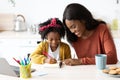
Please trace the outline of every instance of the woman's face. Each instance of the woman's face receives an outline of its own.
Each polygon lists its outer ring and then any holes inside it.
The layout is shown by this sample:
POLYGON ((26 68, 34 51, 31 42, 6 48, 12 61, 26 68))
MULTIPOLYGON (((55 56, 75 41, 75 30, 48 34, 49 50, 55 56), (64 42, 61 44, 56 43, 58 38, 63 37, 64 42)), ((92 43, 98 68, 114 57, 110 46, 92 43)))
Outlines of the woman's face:
POLYGON ((47 34, 47 40, 48 42, 52 48, 57 48, 59 44, 61 41, 60 36, 58 32, 51 32, 47 34))
POLYGON ((66 19, 65 21, 66 25, 70 31, 76 35, 76 36, 81 37, 82 37, 82 36, 84 33, 86 29, 85 26, 85 22, 84 21, 74 20, 68 20, 66 19))

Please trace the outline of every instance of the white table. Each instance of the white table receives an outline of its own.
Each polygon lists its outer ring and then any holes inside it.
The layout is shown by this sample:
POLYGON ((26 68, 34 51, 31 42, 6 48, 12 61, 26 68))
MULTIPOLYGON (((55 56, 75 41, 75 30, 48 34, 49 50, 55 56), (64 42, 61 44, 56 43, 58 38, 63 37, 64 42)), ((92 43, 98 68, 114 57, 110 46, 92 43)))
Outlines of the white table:
MULTIPOLYGON (((102 71, 97 70, 95 65, 87 65, 71 66, 63 66, 62 68, 56 67, 46 67, 39 65, 35 64, 31 66, 36 69, 36 72, 44 72, 48 74, 40 76, 34 74, 33 72, 32 74, 32 78, 28 79, 29 80, 120 80, 120 78, 116 78, 105 75, 100 72, 102 71)), ((0 80, 24 80, 19 78, 3 75, 0 75, 0 80)), ((113 66, 111 65, 106 65, 109 66, 113 66)))

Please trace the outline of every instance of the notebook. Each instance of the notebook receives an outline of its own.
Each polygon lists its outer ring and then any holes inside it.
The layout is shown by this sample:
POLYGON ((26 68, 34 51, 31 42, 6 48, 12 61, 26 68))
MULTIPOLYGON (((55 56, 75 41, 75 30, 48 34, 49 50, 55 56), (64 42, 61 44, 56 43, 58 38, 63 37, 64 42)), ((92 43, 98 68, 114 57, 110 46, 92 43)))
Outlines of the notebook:
MULTIPOLYGON (((11 76, 18 77, 20 77, 19 67, 17 66, 10 65, 5 58, 0 58, 0 74, 11 76)), ((36 69, 31 69, 31 72, 34 72, 35 70, 36 69)))

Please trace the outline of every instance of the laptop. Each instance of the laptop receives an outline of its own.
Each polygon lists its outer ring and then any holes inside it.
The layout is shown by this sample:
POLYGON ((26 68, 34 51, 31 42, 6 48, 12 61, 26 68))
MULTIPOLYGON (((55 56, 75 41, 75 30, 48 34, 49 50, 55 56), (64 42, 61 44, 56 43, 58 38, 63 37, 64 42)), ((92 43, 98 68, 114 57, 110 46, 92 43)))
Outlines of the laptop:
MULTIPOLYGON (((18 77, 20 77, 19 67, 17 66, 10 65, 5 58, 0 58, 0 74, 11 76, 18 77)), ((34 72, 35 70, 36 69, 31 69, 31 72, 34 72)))

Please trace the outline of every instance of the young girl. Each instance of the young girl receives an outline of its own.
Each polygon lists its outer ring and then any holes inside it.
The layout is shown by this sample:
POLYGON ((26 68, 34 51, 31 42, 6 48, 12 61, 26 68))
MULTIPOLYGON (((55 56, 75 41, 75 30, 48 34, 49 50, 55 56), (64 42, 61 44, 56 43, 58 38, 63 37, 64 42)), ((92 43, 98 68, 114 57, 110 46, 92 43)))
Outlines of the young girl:
POLYGON ((54 18, 50 19, 45 22, 40 24, 39 33, 40 34, 43 41, 39 43, 39 44, 35 51, 30 55, 31 61, 32 62, 38 64, 48 63, 53 64, 57 62, 57 60, 62 60, 66 59, 71 58, 71 53, 69 45, 65 43, 61 42, 61 38, 64 38, 65 34, 65 30, 63 25, 61 21, 57 18, 54 18))

